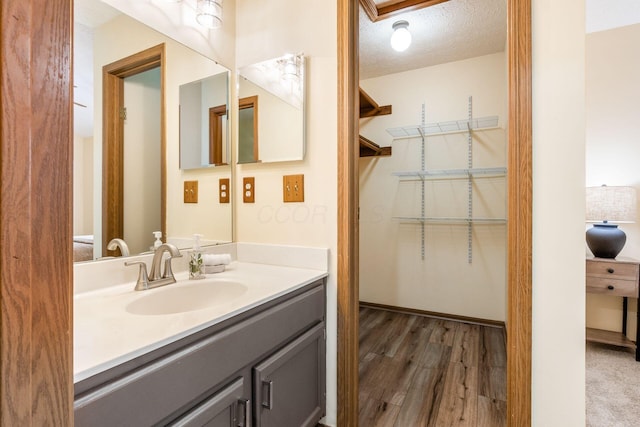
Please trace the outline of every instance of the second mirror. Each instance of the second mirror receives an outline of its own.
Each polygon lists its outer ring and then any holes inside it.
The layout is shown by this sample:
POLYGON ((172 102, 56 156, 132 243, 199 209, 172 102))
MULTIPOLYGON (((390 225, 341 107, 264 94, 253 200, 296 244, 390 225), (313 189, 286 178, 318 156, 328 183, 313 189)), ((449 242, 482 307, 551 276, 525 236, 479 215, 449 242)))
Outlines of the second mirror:
POLYGON ((244 67, 239 70, 238 86, 239 106, 238 163, 272 162, 302 160, 305 153, 305 78, 304 55, 287 55, 244 67))

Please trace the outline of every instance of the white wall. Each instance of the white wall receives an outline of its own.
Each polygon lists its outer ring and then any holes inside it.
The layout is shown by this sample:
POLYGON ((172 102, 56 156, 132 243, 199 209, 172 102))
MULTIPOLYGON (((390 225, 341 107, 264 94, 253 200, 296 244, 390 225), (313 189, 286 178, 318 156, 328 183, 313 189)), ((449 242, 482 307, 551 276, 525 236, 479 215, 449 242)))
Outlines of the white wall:
MULTIPOLYGON (((640 56, 634 54, 640 42, 640 23, 615 29, 587 34, 586 43, 586 186, 612 185, 633 186, 640 192, 640 145, 637 140, 640 133, 640 103, 640 86, 637 79, 640 74, 640 56)), ((602 329, 621 331, 621 298, 602 295, 587 294, 587 326, 602 329)), ((623 224, 619 226, 627 235, 627 242, 620 255, 640 259, 640 221, 633 224, 623 224)), ((637 300, 629 299, 628 336, 635 341, 637 300)))
MULTIPOLYGON (((225 69, 213 61, 174 41, 125 15, 123 15, 96 29, 94 36, 94 75, 101 76, 102 66, 161 43, 165 43, 166 55, 165 98, 166 119, 167 177, 167 233, 169 238, 190 238, 194 232, 204 234, 204 240, 232 241, 232 210, 230 204, 219 204, 218 199, 218 178, 230 178, 230 167, 219 167, 200 170, 184 171, 179 170, 179 86, 220 72, 225 69), (199 180, 199 204, 183 204, 183 184, 184 180, 199 180)), ((96 171, 102 171, 102 91, 100 85, 96 85, 94 96, 95 102, 94 167, 96 171)), ((101 235, 101 197, 94 197, 94 233, 96 237, 96 250, 100 249, 101 235)), ((96 195, 102 195, 102 177, 98 172, 94 178, 94 191, 96 195)))
POLYGON ((532 4, 533 72, 533 269, 532 320, 533 324, 532 355, 532 425, 538 427, 585 426, 585 311, 584 210, 585 108, 585 10, 584 0, 569 0, 561 2, 544 0, 534 0, 532 4))
POLYGON ((336 425, 336 330, 337 198, 337 96, 336 1, 310 1, 272 0, 268 2, 256 0, 238 0, 236 4, 237 14, 237 68, 289 53, 303 52, 307 57, 306 69, 308 77, 306 120, 307 151, 304 161, 237 165, 236 185, 240 185, 244 176, 255 176, 255 204, 244 204, 236 191, 236 241, 244 242, 274 243, 295 245, 325 247, 330 249, 330 264, 328 284, 327 333, 327 409, 326 425, 336 425), (282 200, 282 175, 299 173, 305 174, 305 202, 284 204, 282 200))
MULTIPOLYGON (((393 114, 360 120, 360 134, 383 146, 392 145, 392 155, 387 157, 365 157, 360 159, 360 301, 501 321, 505 320, 506 224, 474 224, 473 229, 472 264, 468 262, 467 224, 425 224, 425 260, 421 256, 421 224, 398 221, 394 216, 421 217, 421 184, 419 180, 401 181, 392 172, 421 170, 421 138, 394 140, 384 129, 421 123, 421 104, 425 103, 425 123, 467 119, 468 115, 468 97, 473 96, 473 117, 499 116, 499 129, 478 131, 473 135, 473 167, 506 167, 506 94, 505 53, 499 53, 361 81, 360 85, 379 105, 392 105, 393 114)), ((466 179, 425 181, 425 208, 427 217, 450 217, 463 218, 467 216, 468 196, 466 179)), ((450 169, 463 169, 467 167, 467 133, 427 137, 425 144, 425 166, 427 170, 450 169)), ((473 185, 473 216, 479 218, 506 218, 506 177, 477 178, 473 185)))

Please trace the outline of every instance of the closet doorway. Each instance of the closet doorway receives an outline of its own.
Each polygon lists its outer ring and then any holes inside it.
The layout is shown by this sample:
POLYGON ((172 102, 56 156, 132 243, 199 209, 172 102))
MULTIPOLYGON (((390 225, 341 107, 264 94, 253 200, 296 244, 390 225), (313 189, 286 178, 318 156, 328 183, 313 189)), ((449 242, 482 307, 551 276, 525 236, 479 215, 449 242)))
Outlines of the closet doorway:
MULTIPOLYGON (((508 114, 508 167, 509 171, 508 192, 508 217, 513 219, 507 225, 508 270, 507 293, 508 360, 507 365, 507 416, 509 424, 522 425, 530 423, 531 403, 531 172, 531 101, 530 97, 531 67, 530 1, 508 1, 508 21, 509 35, 507 44, 509 91, 508 114)), ((339 232, 338 347, 338 400, 341 404, 338 408, 338 421, 340 425, 357 425, 358 389, 357 369, 358 351, 358 303, 359 299, 357 207, 359 190, 358 139, 358 113, 355 100, 358 92, 359 78, 357 67, 359 4, 347 0, 339 2, 340 77, 342 82, 339 129, 340 144, 339 169, 340 195, 339 232)))

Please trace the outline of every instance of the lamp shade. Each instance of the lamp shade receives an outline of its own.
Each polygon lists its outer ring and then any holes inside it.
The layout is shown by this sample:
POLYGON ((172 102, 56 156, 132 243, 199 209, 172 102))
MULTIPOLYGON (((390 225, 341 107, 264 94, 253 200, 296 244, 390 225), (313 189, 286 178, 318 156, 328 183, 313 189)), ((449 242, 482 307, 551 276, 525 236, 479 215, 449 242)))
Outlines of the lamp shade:
POLYGON ((586 222, 609 222, 626 223, 635 222, 637 214, 637 208, 636 191, 634 187, 622 186, 601 186, 597 187, 587 187, 586 192, 586 222))
POLYGON ((626 234, 615 224, 608 221, 623 222, 635 222, 637 212, 636 191, 634 187, 618 187, 603 186, 599 187, 587 187, 586 192, 586 222, 597 222, 586 233, 586 243, 596 258, 615 258, 623 248, 626 241, 626 234))

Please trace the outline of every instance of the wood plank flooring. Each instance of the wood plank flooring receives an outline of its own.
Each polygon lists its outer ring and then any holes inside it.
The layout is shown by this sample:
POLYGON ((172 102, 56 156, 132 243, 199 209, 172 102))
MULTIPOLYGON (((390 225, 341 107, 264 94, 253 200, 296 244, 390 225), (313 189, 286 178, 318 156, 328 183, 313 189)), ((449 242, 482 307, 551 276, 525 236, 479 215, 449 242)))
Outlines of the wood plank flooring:
POLYGON ((506 425, 506 352, 504 331, 500 328, 476 325, 364 307, 360 309, 359 357, 360 403, 359 422, 360 427, 388 426, 401 427, 428 426, 439 427, 448 426, 498 427, 506 425))

